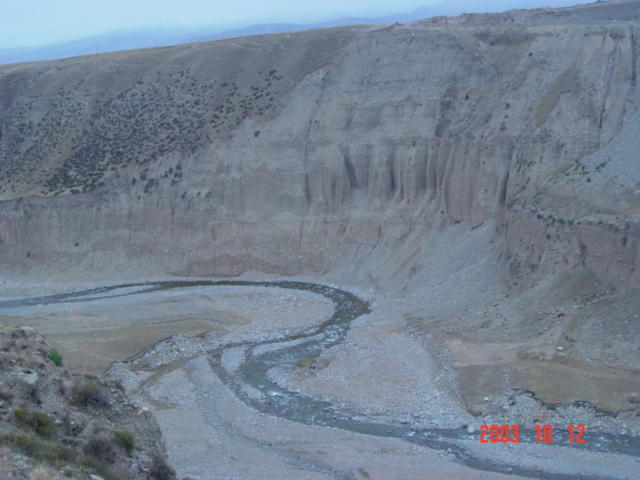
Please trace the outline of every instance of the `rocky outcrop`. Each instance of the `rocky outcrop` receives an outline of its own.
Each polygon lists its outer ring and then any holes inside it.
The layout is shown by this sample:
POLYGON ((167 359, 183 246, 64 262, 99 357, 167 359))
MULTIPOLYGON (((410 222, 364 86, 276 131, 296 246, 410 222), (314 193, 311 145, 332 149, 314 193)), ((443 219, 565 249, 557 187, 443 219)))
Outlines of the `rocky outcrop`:
POLYGON ((104 478, 150 479, 175 478, 175 474, 165 461, 166 456, 159 429, 150 413, 127 398, 121 385, 115 382, 108 383, 68 372, 63 368, 63 358, 36 329, 28 327, 11 328, 0 325, 0 460, 3 479, 70 478, 78 480, 104 478), (158 473, 163 468, 164 476, 158 473))
MULTIPOLYGON (((473 229, 496 217, 511 285, 524 286, 560 269, 590 269, 605 282, 620 286, 638 277, 638 217, 601 208, 595 222, 566 215, 579 208, 577 184, 553 182, 612 141, 637 108, 637 24, 631 23, 639 2, 628 1, 578 8, 437 19, 403 26, 343 28, 246 38, 30 64, 0 67, 0 162, 2 202, 0 206, 0 261, 5 272, 79 272, 126 269, 187 275, 234 275, 250 270, 284 274, 323 274, 357 262, 363 272, 397 248, 420 252, 428 233, 462 221, 473 229)), ((596 174, 607 176, 604 166, 596 174)))

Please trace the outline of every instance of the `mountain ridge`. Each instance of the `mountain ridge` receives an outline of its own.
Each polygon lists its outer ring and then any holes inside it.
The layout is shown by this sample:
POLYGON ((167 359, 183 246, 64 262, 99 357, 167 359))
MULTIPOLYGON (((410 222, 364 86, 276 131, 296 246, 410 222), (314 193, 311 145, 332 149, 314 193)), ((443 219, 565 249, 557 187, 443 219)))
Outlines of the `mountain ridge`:
MULTIPOLYGON (((263 34, 269 34, 361 24, 379 24, 408 23, 428 17, 460 14, 464 12, 466 7, 464 2, 449 2, 445 5, 439 5, 420 7, 408 13, 393 14, 376 17, 346 17, 317 22, 306 23, 276 22, 235 27, 175 28, 136 30, 106 33, 47 46, 0 49, 0 65, 4 64, 19 63, 109 52, 145 48, 164 47, 173 45, 263 34)), ((490 11, 506 10, 510 8, 509 1, 497 1, 490 6, 490 11)), ((552 6, 570 6, 575 2, 562 0, 555 0, 552 6)), ((526 1, 520 8, 528 8, 537 1, 526 1)))

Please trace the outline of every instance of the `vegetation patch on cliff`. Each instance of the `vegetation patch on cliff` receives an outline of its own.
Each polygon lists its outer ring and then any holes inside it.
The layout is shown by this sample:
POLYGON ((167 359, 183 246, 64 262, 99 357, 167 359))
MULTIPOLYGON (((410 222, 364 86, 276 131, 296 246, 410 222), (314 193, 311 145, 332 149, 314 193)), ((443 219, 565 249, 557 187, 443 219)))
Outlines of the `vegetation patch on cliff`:
POLYGON ((57 479, 60 472, 63 476, 59 478, 88 479, 93 474, 107 480, 175 478, 173 471, 166 463, 159 430, 152 417, 143 409, 129 401, 119 385, 70 373, 47 359, 51 350, 45 338, 31 327, 0 329, 0 465, 3 479, 34 478, 36 474, 57 479))

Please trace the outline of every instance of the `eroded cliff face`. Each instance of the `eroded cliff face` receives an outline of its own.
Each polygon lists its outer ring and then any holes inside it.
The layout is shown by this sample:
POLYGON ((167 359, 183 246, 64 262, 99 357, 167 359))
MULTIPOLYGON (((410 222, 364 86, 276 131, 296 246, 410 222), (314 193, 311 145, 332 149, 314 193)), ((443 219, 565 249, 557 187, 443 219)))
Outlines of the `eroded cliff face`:
POLYGON ((633 117, 639 97, 636 79, 638 26, 628 12, 638 12, 638 2, 619 2, 583 9, 524 12, 432 20, 404 26, 344 28, 255 37, 21 65, 0 67, 0 262, 4 273, 135 271, 187 275, 234 275, 250 270, 287 275, 298 274, 319 275, 356 265, 360 280, 404 268, 404 278, 412 278, 412 260, 438 255, 424 238, 460 222, 472 229, 495 222, 496 256, 505 266, 511 286, 529 286, 560 269, 593 271, 600 281, 620 286, 637 281, 639 257, 637 215, 640 197, 632 192, 625 211, 614 208, 621 192, 639 180, 632 173, 607 183, 607 164, 585 172, 581 160, 607 146, 633 117), (606 191, 613 196, 596 210, 585 208, 584 201, 606 191), (592 15, 610 9, 609 20, 592 15), (615 13, 620 3, 630 8, 623 14, 615 13), (566 175, 577 180, 557 182, 566 175))

